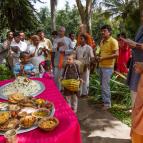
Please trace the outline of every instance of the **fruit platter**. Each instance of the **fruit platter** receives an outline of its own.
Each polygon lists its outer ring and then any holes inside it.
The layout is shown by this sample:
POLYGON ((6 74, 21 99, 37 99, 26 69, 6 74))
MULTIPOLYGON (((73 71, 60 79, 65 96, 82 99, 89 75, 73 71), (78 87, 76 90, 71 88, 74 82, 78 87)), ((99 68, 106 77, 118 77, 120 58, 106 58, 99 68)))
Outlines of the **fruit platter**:
POLYGON ((50 131, 54 129, 54 128, 58 126, 59 122, 55 117, 53 117, 55 112, 55 108, 53 103, 49 101, 45 100, 41 98, 37 98, 30 96, 26 96, 22 93, 17 93, 19 92, 12 94, 11 94, 8 96, 8 100, 5 102, 0 102, 0 135, 4 135, 5 132, 9 130, 14 129, 17 131, 17 134, 28 132, 37 128, 38 128, 44 131, 50 131))
POLYGON ((19 92, 25 95, 26 96, 32 96, 34 97, 40 94, 45 90, 45 86, 39 81, 30 79, 26 77, 20 76, 18 76, 14 81, 7 84, 4 84, 6 85, 0 87, 0 97, 1 99, 5 99, 7 100, 9 95, 12 94, 17 93, 15 92, 19 92))

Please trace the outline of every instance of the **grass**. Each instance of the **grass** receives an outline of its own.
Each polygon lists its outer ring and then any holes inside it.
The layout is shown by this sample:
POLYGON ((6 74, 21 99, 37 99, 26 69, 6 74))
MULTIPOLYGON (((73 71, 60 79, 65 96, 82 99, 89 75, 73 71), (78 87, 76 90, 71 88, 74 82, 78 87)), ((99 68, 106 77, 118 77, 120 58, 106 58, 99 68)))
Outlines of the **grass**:
MULTIPOLYGON (((125 83, 125 79, 122 79, 124 78, 117 76, 119 75, 114 74, 111 80, 110 86, 111 85, 112 103, 112 109, 111 107, 110 111, 113 115, 115 117, 121 121, 129 126, 131 126, 131 116, 129 112, 130 107, 131 105, 131 101, 130 92, 126 84, 125 83)), ((89 102, 92 104, 97 104, 102 102, 100 86, 99 77, 97 73, 92 75, 91 74, 90 81, 90 95, 89 102)))
POLYGON ((131 126, 131 114, 129 113, 129 109, 126 105, 120 104, 118 104, 114 103, 111 109, 110 110, 110 111, 113 115, 115 117, 121 121, 125 124, 129 126, 131 126))

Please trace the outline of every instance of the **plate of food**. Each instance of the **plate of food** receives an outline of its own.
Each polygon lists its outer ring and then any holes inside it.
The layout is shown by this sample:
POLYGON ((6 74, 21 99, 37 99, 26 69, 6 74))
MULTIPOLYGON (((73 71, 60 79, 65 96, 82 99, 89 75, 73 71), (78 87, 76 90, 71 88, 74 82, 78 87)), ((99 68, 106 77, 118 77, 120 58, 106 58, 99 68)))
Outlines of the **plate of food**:
POLYGON ((43 130, 46 131, 51 131, 55 129, 59 124, 59 120, 57 118, 53 117, 47 118, 48 117, 41 119, 38 124, 38 127, 43 130))
POLYGON ((21 93, 25 96, 30 96, 34 97, 38 95, 44 91, 45 89, 45 87, 43 83, 37 80, 27 79, 29 78, 25 77, 19 76, 21 77, 17 77, 15 81, 14 79, 14 81, 4 85, 0 87, 0 98, 5 99, 7 100, 9 95, 17 93, 21 93))
POLYGON ((37 128, 38 128, 38 120, 40 120, 46 117, 50 118, 54 116, 55 110, 54 104, 51 102, 41 98, 36 98, 29 96, 27 97, 20 93, 16 93, 9 96, 8 101, 3 103, 5 110, 1 110, 0 113, 0 135, 4 135, 4 133, 8 130, 15 129, 17 132, 17 134, 28 132, 37 128))

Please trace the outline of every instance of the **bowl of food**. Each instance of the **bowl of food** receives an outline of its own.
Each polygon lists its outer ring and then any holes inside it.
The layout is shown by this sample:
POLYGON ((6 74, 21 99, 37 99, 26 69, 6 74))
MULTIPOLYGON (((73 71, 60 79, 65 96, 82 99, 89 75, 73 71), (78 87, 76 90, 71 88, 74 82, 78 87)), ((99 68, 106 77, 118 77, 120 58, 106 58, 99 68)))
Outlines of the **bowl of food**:
POLYGON ((26 116, 20 119, 20 126, 23 128, 29 128, 36 124, 36 118, 32 116, 28 115, 29 116, 26 116))
POLYGON ((19 93, 15 93, 8 96, 8 101, 11 103, 18 103, 24 99, 25 97, 23 94, 19 93))
POLYGON ((1 125, 0 126, 0 131, 7 131, 13 129, 17 129, 19 126, 19 120, 17 119, 9 119, 8 121, 1 125))
POLYGON ((38 127, 43 130, 46 131, 51 131, 55 129, 59 124, 59 120, 58 119, 54 117, 49 117, 51 118, 47 117, 44 117, 46 118, 41 119, 38 124, 38 127))
POLYGON ((42 107, 46 105, 47 103, 47 101, 41 98, 37 98, 39 99, 35 99, 35 103, 38 107, 42 107))
POLYGON ((39 119, 50 116, 50 110, 49 109, 41 108, 36 111, 32 113, 32 117, 33 116, 39 119))
POLYGON ((0 125, 1 125, 8 121, 10 117, 10 113, 6 111, 2 112, 0 112, 0 125))
POLYGON ((53 110, 54 106, 55 105, 51 102, 48 102, 45 106, 45 108, 49 109, 50 111, 53 110))

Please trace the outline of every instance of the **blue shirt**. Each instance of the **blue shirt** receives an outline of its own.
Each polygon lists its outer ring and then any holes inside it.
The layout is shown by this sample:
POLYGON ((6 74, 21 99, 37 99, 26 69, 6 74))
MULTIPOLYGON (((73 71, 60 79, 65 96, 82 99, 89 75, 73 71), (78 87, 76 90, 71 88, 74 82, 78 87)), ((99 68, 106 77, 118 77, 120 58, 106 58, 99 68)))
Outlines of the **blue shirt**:
MULTIPOLYGON (((24 71, 27 72, 31 72, 29 73, 34 72, 35 72, 35 68, 33 64, 29 63, 27 64, 25 64, 24 67, 24 71)), ((20 64, 18 63, 16 64, 15 65, 13 71, 14 74, 16 75, 20 73, 21 69, 20 68, 20 64)), ((30 76, 29 74, 28 76, 30 76)))

